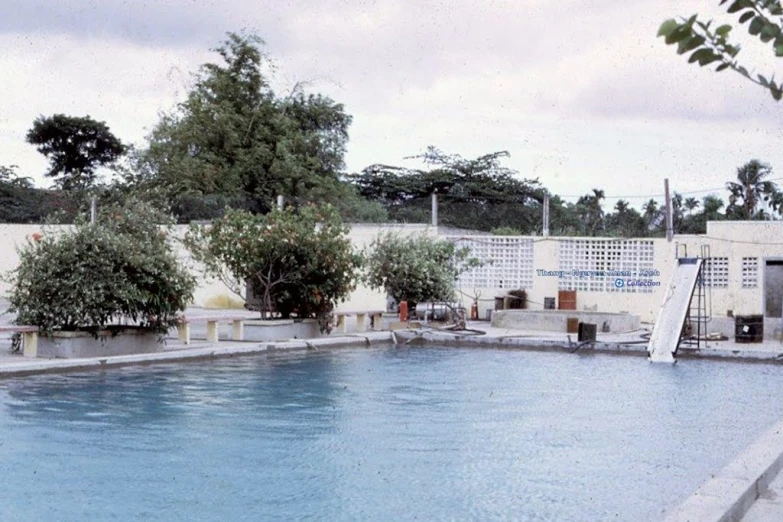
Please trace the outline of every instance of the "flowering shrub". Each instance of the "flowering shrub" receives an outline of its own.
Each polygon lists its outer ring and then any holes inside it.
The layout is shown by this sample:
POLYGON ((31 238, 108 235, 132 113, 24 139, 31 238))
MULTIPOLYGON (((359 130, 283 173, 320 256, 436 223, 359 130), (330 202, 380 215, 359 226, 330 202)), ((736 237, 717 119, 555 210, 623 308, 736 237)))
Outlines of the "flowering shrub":
POLYGON ((10 296, 11 310, 17 313, 16 323, 36 325, 44 332, 85 330, 97 334, 108 326, 128 322, 148 330, 161 333, 176 325, 178 317, 192 299, 196 281, 179 262, 159 223, 168 223, 166 217, 142 203, 130 202, 121 206, 107 206, 102 209, 94 225, 81 218, 72 231, 37 234, 19 251, 20 263, 11 278, 13 286, 10 296))
POLYGON ((419 302, 434 301, 452 301, 455 297, 455 283, 460 274, 469 267, 477 265, 478 261, 469 257, 469 248, 457 248, 453 242, 421 235, 403 237, 394 233, 384 233, 375 238, 366 252, 366 281, 369 286, 383 289, 398 302, 407 301, 412 308, 419 302))
POLYGON ((256 215, 245 211, 231 210, 208 227, 193 225, 186 238, 186 244, 196 259, 204 264, 207 275, 218 277, 240 297, 247 283, 262 300, 262 313, 266 317, 275 309, 284 319, 291 316, 325 318, 329 315, 338 301, 344 300, 355 287, 356 274, 362 258, 352 250, 350 241, 346 236, 347 230, 335 209, 327 205, 321 207, 309 206, 299 209, 274 210, 267 215, 256 215))

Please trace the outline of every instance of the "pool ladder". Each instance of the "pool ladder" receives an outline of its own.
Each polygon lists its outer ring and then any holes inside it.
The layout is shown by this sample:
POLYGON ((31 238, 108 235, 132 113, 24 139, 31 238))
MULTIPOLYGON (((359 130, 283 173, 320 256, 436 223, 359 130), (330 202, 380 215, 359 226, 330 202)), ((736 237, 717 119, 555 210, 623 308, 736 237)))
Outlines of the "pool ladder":
MULTIPOLYGON (((700 247, 700 257, 703 261, 689 306, 681 337, 680 344, 692 349, 700 350, 703 338, 707 333, 707 327, 712 318, 712 305, 711 286, 707 289, 706 279, 713 280, 710 245, 703 243, 700 247)), ((676 258, 687 257, 687 245, 676 243, 676 258), (679 255, 681 246, 683 250, 683 256, 679 255)))

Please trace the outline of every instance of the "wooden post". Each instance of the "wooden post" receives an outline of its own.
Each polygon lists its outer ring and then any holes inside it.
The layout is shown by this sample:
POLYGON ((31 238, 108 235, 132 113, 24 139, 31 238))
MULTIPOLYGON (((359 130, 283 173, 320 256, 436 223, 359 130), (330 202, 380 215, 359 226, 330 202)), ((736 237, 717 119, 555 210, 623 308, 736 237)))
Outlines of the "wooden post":
POLYGON ((438 225, 438 200, 437 193, 433 192, 431 196, 431 200, 432 210, 431 209, 432 217, 431 215, 432 221, 432 226, 437 227, 438 225))

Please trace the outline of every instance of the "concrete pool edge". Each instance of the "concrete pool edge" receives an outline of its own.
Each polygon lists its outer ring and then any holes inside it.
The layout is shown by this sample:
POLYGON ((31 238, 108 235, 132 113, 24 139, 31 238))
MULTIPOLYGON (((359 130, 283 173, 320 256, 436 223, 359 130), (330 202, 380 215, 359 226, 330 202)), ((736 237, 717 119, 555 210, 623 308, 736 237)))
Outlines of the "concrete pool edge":
MULTIPOLYGON (((222 341, 199 347, 183 347, 160 352, 129 355, 71 359, 17 359, 13 361, 0 361, 0 378, 54 372, 65 372, 135 365, 180 362, 204 359, 258 354, 278 350, 305 350, 312 347, 351 347, 375 343, 392 344, 441 344, 447 346, 470 346, 480 348, 494 348, 567 353, 619 355, 647 357, 646 344, 638 341, 599 341, 594 344, 575 343, 563 338, 542 336, 537 333, 487 331, 473 330, 462 332, 434 329, 405 330, 352 333, 306 340, 257 341, 247 342, 222 341)), ((727 347, 701 350, 679 350, 678 359, 706 359, 755 363, 783 363, 783 353, 746 348, 727 347)))
MULTIPOLYGON (((613 341, 599 341, 593 344, 578 343, 556 338, 547 339, 539 336, 526 334, 492 335, 471 335, 433 329, 431 330, 402 330, 395 332, 401 341, 407 343, 433 343, 454 346, 477 345, 481 347, 525 349, 523 350, 588 353, 598 353, 616 355, 630 355, 648 357, 646 343, 613 341)), ((677 355, 677 359, 701 359, 746 362, 783 363, 783 345, 780 352, 773 352, 751 348, 726 347, 696 350, 680 348, 677 355)))
POLYGON ((771 427, 741 452, 735 459, 702 485, 682 503, 666 515, 665 522, 710 521, 721 522, 740 521, 760 496, 765 493, 770 484, 777 476, 783 466, 783 421, 779 421, 771 427))
POLYGON ((266 342, 222 342, 208 346, 142 354, 71 359, 27 359, 16 362, 0 364, 0 378, 24 376, 47 373, 55 373, 112 368, 124 366, 173 363, 267 353, 337 347, 370 346, 374 343, 391 344, 394 340, 390 332, 367 332, 360 334, 304 340, 270 341, 266 342))

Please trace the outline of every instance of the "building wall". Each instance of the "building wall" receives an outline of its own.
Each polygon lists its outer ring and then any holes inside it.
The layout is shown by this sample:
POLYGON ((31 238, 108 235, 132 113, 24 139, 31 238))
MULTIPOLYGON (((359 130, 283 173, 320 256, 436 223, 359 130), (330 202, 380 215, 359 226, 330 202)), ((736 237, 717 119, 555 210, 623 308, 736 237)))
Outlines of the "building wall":
MULTIPOLYGON (((463 304, 468 308, 475 297, 479 297, 479 317, 486 317, 488 310, 494 309, 494 297, 504 295, 508 290, 519 288, 526 289, 529 309, 543 309, 545 297, 557 298, 559 290, 577 290, 577 309, 582 310, 612 312, 627 311, 641 316, 642 321, 653 321, 657 315, 663 296, 663 291, 672 274, 674 263, 674 244, 663 239, 621 240, 610 238, 556 238, 530 237, 525 239, 532 243, 532 256, 524 269, 530 272, 529 277, 519 278, 528 284, 516 285, 476 285, 469 274, 461 276, 458 289, 463 304), (660 286, 645 288, 633 287, 629 285, 618 288, 614 286, 617 279, 623 279, 624 286, 629 280, 643 279, 652 281, 660 286), (630 277, 600 276, 591 275, 575 276, 574 270, 582 272, 612 271, 629 272, 636 275, 630 277), (644 242, 647 260, 641 262, 638 255, 625 255, 623 248, 637 248, 640 241, 644 242), (639 267, 660 274, 650 277, 638 277, 639 267)), ((460 244, 475 244, 475 238, 454 238, 460 244)), ((499 237, 485 236, 484 241, 495 242, 502 241, 499 237)), ((499 247, 489 248, 497 254, 504 256, 499 247)))
MULTIPOLYGON (((675 269, 677 256, 683 257, 712 256, 705 271, 712 316, 726 316, 729 310, 735 315, 764 314, 764 260, 783 260, 783 222, 733 222, 709 222, 706 235, 676 235, 671 243, 662 238, 623 239, 607 238, 556 238, 530 237, 525 239, 533 244, 530 284, 521 285, 528 293, 529 309, 543 308, 544 298, 557 296, 558 290, 577 289, 577 309, 615 312, 626 311, 640 315, 643 321, 652 322, 656 319, 666 289, 675 269), (655 275, 646 278, 658 286, 631 289, 627 281, 639 277, 622 277, 625 285, 622 289, 611 288, 615 277, 563 277, 540 274, 540 270, 550 272, 571 271, 575 268, 585 271, 594 270, 622 269, 626 265, 653 271, 655 275), (644 242, 645 258, 643 262, 636 256, 624 253, 638 247, 638 242, 644 242)), ((510 287, 494 285, 477 285, 469 275, 461 278, 459 288, 461 299, 466 308, 478 295, 480 316, 485 318, 487 310, 494 308, 494 297, 505 293, 510 287)), ((783 292, 783 269, 774 275, 781 281, 767 280, 772 292, 783 292)), ((483 236, 482 241, 495 243, 494 250, 502 258, 501 237, 483 236)), ((452 237, 461 244, 474 244, 479 240, 473 236, 452 237)))
MULTIPOLYGON (((201 265, 192 258, 181 242, 188 228, 186 225, 175 226, 172 238, 180 258, 198 278, 198 286, 194 295, 194 306, 209 308, 242 308, 244 301, 242 297, 234 293, 229 287, 219 280, 205 277, 201 265)), ((37 232, 44 232, 48 234, 69 230, 71 226, 45 227, 34 225, 0 224, 0 274, 9 274, 19 263, 18 251, 37 232)), ((396 224, 380 225, 351 224, 351 240, 357 249, 365 248, 381 232, 393 232, 405 235, 416 234, 437 235, 437 229, 426 225, 400 225, 396 224)), ((374 309, 386 309, 386 297, 384 292, 359 285, 346 302, 339 304, 338 309, 345 310, 374 309)), ((6 277, 0 280, 0 299, 5 298, 12 287, 6 277)))
MULTIPOLYGON (((484 261, 484 266, 464 273, 457 285, 459 300, 467 307, 478 298, 480 317, 486 317, 486 311, 494 308, 494 298, 512 289, 523 288, 528 292, 529 309, 542 309, 545 297, 557 297, 559 289, 577 289, 577 309, 613 312, 626 311, 640 315, 643 321, 652 322, 656 317, 675 266, 676 256, 697 256, 705 245, 714 259, 714 277, 708 278, 713 316, 725 316, 729 309, 736 315, 760 314, 764 312, 764 260, 783 259, 783 222, 708 222, 706 235, 695 236, 677 235, 671 243, 662 238, 646 238, 626 240, 607 238, 506 237, 481 235, 443 236, 471 249, 472 254, 484 261), (656 275, 644 278, 659 284, 650 288, 613 287, 615 277, 559 277, 538 272, 571 271, 575 268, 583 271, 631 268, 654 270, 656 275), (748 259, 755 259, 755 269, 748 259)), ((33 233, 42 231, 41 225, 0 225, 0 274, 9 273, 18 263, 17 248, 22 246, 33 233)), ((242 307, 243 301, 221 282, 200 277, 194 305, 212 308, 242 307)), ((437 235, 437 229, 424 225, 373 225, 351 224, 350 238, 357 249, 365 248, 380 232, 391 231, 403 234, 437 235)), ((385 309, 386 298, 383 292, 360 285, 347 301, 338 305, 340 310, 385 309)), ((179 254, 195 274, 201 274, 201 270, 177 239, 183 237, 187 227, 179 226, 174 236, 179 254)), ((10 283, 3 279, 0 283, 0 299, 10 290, 10 283)), ((47 227, 47 233, 56 233, 69 227, 47 227)), ((783 280, 775 284, 776 291, 783 291, 783 280)))

